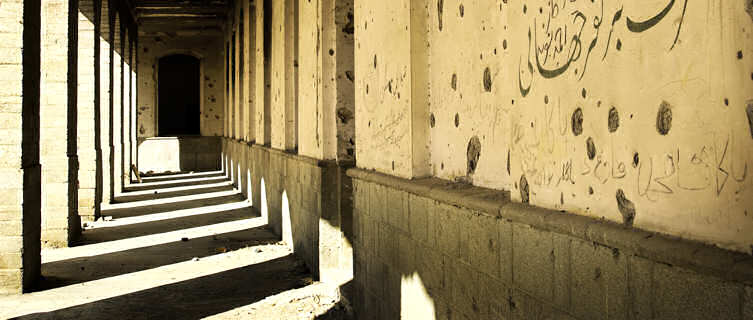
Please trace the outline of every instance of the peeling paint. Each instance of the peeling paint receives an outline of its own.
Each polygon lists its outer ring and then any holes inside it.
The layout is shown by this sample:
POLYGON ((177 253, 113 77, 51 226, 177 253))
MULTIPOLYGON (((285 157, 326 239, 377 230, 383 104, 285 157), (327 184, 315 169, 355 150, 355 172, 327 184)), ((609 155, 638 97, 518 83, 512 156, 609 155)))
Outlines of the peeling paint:
POLYGON ((623 219, 623 223, 627 226, 632 226, 636 215, 636 210, 633 202, 627 199, 622 189, 618 189, 616 193, 616 200, 619 212, 622 214, 623 219))

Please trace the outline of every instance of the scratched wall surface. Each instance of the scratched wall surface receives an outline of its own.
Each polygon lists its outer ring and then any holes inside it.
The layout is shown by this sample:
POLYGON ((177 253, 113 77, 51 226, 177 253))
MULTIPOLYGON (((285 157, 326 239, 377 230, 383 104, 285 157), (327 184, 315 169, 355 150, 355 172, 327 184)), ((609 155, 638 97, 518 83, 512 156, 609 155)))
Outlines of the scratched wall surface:
MULTIPOLYGON (((534 1, 430 0, 430 84, 431 165, 434 176, 499 189, 511 189, 512 199, 711 243, 743 252, 753 251, 753 129, 753 12, 750 1, 701 1, 673 0, 627 1, 580 0, 534 1)), ((403 100, 395 100, 386 86, 372 87, 368 94, 358 85, 359 112, 379 109, 365 135, 382 134, 393 135, 399 142, 400 132, 386 125, 400 120, 403 100)), ((359 85, 368 79, 392 76, 386 67, 397 62, 398 52, 379 41, 397 37, 388 31, 402 21, 397 16, 390 26, 373 25, 386 39, 373 39, 371 20, 366 30, 362 21, 358 28, 372 43, 358 42, 376 53, 380 63, 371 74, 359 75, 359 85)), ((389 150, 381 151, 383 159, 366 160, 380 166, 393 157, 389 150)), ((371 63, 371 56, 357 55, 357 64, 371 63)), ((364 160, 359 147, 359 167, 364 160)), ((366 143, 363 148, 380 148, 366 143)))
POLYGON ((411 59, 410 12, 410 0, 401 0, 397 1, 355 1, 356 29, 355 67, 356 137, 356 151, 359 167, 378 171, 408 178, 412 177, 411 100, 411 76, 410 63, 411 59))
POLYGON ((217 35, 170 36, 152 37, 142 36, 139 40, 139 67, 137 125, 138 138, 144 138, 157 136, 157 74, 158 58, 172 54, 189 54, 200 58, 201 62, 202 88, 200 108, 200 131, 202 136, 218 136, 222 134, 224 112, 223 107, 223 66, 224 52, 215 48, 222 48, 222 40, 219 34, 217 35))
POLYGON ((324 112, 322 112, 321 71, 321 34, 319 30, 321 23, 321 0, 299 2, 299 9, 299 46, 301 54, 299 58, 299 107, 298 112, 300 120, 299 133, 299 153, 313 158, 323 158, 324 141, 324 112))

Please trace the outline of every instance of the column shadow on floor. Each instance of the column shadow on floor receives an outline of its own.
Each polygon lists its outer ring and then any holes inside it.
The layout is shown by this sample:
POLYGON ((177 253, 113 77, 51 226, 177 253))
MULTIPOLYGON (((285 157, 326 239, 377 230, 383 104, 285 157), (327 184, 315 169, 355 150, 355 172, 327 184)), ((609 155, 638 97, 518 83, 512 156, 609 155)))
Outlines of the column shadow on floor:
POLYGON ((204 213, 171 218, 160 220, 129 224, 112 227, 103 227, 85 230, 76 245, 79 246, 127 239, 137 237, 182 230, 247 219, 260 217, 259 213, 251 207, 245 207, 237 209, 220 211, 211 211, 204 213))
POLYGON ((50 312, 30 314, 12 319, 115 319, 119 318, 138 319, 196 319, 217 314, 256 302, 281 292, 306 286, 308 273, 302 265, 297 262, 292 254, 284 257, 215 274, 175 283, 50 312), (136 304, 140 308, 133 308, 136 304))
POLYGON ((241 231, 226 233, 203 237, 184 240, 178 237, 174 242, 98 255, 82 257, 51 262, 42 264, 42 271, 43 279, 38 286, 39 290, 44 290, 111 277, 155 268, 176 263, 188 261, 194 258, 201 258, 258 245, 270 244, 278 242, 278 237, 262 226, 241 231))
POLYGON ((102 216, 111 216, 117 218, 139 216, 162 212, 198 208, 215 205, 226 204, 245 200, 245 198, 241 193, 231 190, 216 193, 216 195, 211 193, 203 193, 192 196, 188 196, 160 199, 155 199, 163 201, 145 203, 131 202, 102 209, 102 216))

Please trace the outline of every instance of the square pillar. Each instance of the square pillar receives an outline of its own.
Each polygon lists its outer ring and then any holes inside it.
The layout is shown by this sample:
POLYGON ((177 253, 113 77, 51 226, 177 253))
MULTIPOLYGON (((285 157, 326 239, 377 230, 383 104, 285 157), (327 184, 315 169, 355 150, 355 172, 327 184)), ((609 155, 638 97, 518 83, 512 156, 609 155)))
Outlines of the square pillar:
POLYGON ((421 1, 403 0, 391 2, 355 0, 355 32, 359 35, 355 51, 355 75, 356 127, 356 148, 358 167, 409 179, 430 175, 428 134, 429 112, 428 99, 427 24, 427 8, 421 1))
POLYGON ((39 280, 41 263, 40 255, 41 191, 41 172, 39 155, 40 39, 40 1, 4 0, 0 9, 0 24, 10 27, 0 30, 4 55, 0 55, 0 131, 0 176, 3 182, 0 186, 0 279, 0 295, 19 294, 31 288, 39 280))
POLYGON ((97 176, 101 189, 99 198, 101 202, 107 204, 111 203, 113 198, 112 187, 112 178, 111 139, 112 131, 111 127, 112 75, 112 62, 111 50, 112 34, 109 3, 108 0, 100 1, 98 26, 99 26, 98 42, 99 50, 98 59, 99 57, 99 98, 98 102, 99 116, 99 136, 100 152, 99 161, 100 169, 97 176))
POLYGON ((41 30, 42 34, 41 51, 41 118, 40 141, 42 173, 42 242, 44 246, 57 247, 67 246, 80 232, 80 221, 78 215, 78 184, 77 131, 77 67, 76 62, 78 53, 77 46, 78 0, 42 0, 41 30))
POLYGON ((97 142, 99 130, 97 123, 98 120, 96 92, 99 88, 97 82, 98 72, 95 57, 95 43, 98 39, 95 30, 97 15, 94 0, 79 0, 78 25, 78 83, 77 102, 78 120, 77 124, 79 168, 79 179, 78 212, 82 221, 93 221, 99 213, 96 194, 97 180, 97 165, 99 149, 97 142))

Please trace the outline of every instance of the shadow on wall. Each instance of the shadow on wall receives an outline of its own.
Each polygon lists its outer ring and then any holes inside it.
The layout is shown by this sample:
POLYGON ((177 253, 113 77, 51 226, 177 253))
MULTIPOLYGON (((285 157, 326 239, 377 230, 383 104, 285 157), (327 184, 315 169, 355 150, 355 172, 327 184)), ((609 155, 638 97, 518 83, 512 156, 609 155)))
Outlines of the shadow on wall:
POLYGON ((157 137, 141 139, 138 146, 138 168, 140 172, 147 173, 153 173, 203 171, 209 171, 220 170, 221 146, 219 137, 191 136, 182 136, 178 137, 157 137))

